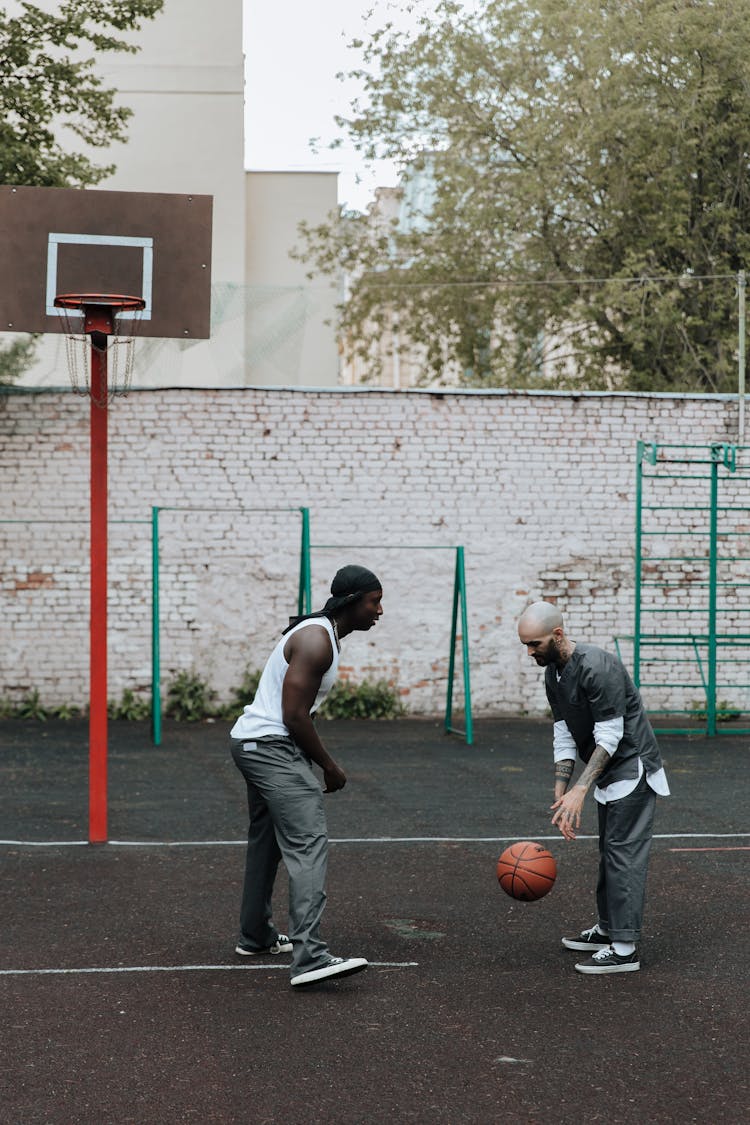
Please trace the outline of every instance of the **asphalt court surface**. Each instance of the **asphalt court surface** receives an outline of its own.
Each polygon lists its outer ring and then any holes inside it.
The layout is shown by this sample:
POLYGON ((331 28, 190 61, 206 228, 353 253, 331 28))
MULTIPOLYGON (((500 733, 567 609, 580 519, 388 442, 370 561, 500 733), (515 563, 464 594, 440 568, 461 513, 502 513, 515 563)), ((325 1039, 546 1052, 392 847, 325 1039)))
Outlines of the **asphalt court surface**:
MULTIPOLYGON (((739 1123, 748 1119, 750 1054, 746 1031, 750 758, 746 736, 660 738, 673 796, 658 803, 640 974, 587 978, 572 970, 578 955, 562 949, 559 937, 592 923, 597 857, 593 800, 587 801, 582 839, 567 845, 548 825, 552 774, 549 723, 479 719, 472 748, 428 720, 323 724, 322 735, 349 775, 347 789, 326 799, 332 841, 324 934, 335 954, 368 956, 373 966, 364 975, 298 992, 290 988, 283 957, 238 964, 232 953, 244 858, 245 787, 229 756, 225 724, 165 724, 163 747, 151 747, 146 723, 110 723, 110 845, 87 846, 87 733, 85 722, 0 722, 0 1006, 0 1121, 5 1125, 168 1125, 179 1122, 315 1125, 393 1122, 558 1125, 573 1123, 739 1123), (538 904, 515 903, 498 888, 494 862, 507 841, 542 839, 558 859, 558 881, 538 904)), ((286 886, 279 872, 276 923, 285 924, 286 886)))

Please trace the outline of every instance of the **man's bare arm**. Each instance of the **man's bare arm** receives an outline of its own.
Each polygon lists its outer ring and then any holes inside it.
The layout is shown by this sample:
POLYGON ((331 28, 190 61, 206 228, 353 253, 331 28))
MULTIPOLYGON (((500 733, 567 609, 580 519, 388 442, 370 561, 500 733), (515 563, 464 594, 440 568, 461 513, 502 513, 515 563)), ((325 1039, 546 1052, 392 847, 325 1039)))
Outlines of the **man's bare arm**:
POLYGON ((294 634, 289 640, 285 648, 285 656, 289 665, 285 675, 282 690, 282 715, 284 723, 295 743, 324 771, 326 792, 331 792, 343 788, 347 777, 325 748, 315 728, 310 711, 319 690, 322 678, 331 663, 333 655, 330 638, 324 627, 316 628, 311 627, 294 634))

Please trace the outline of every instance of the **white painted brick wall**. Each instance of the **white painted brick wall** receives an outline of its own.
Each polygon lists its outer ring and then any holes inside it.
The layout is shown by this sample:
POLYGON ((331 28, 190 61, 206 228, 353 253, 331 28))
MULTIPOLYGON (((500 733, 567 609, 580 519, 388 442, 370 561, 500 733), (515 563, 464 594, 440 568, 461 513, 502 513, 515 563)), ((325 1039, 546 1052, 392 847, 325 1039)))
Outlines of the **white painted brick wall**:
MULTIPOLYGON (((118 699, 125 687, 147 689, 150 680, 151 506, 209 509, 161 513, 162 668, 164 681, 179 669, 195 669, 226 696, 247 667, 260 666, 297 603, 300 526, 299 512, 251 512, 247 508, 310 508, 313 543, 328 545, 312 552, 315 605, 323 604, 332 573, 345 562, 362 562, 383 577, 385 616, 371 634, 350 636, 345 643, 343 666, 352 677, 393 678, 413 711, 440 712, 445 702, 454 560, 453 550, 405 550, 402 545, 466 548, 474 710, 538 713, 546 708, 539 673, 516 640, 516 619, 529 600, 554 597, 566 614, 570 634, 612 647, 612 635, 633 633, 635 443, 734 441, 737 403, 728 397, 359 391, 247 389, 135 391, 112 407, 110 418, 109 696, 118 699)), ((0 519, 60 521, 43 523, 0 523, 0 637, 4 662, 2 693, 16 699, 34 687, 46 703, 84 703, 88 693, 88 401, 65 392, 11 393, 0 395, 0 519)), ((667 595, 677 605, 704 604, 700 568, 679 571, 685 586, 667 595)), ((749 624, 737 599, 738 614, 726 618, 727 630, 749 624)))

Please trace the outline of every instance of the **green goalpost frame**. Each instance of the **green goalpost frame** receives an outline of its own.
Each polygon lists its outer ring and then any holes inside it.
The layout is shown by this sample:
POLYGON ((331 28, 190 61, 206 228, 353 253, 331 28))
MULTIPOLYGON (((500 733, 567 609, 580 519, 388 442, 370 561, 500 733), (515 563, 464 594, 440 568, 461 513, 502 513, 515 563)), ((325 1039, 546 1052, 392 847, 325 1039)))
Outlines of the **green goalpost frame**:
POLYGON ((464 552, 464 546, 456 546, 453 606, 447 694, 444 727, 446 732, 464 734, 467 745, 473 744, 473 730, 470 682, 470 661, 468 643, 468 620, 464 552), (463 671, 465 716, 465 732, 453 727, 452 722, 455 658, 459 605, 460 605, 463 671))
POLYGON ((151 723, 152 743, 157 746, 161 745, 162 731, 160 633, 160 565, 159 542, 159 512, 223 512, 237 514, 298 512, 301 516, 300 562, 297 607, 299 615, 311 611, 310 535, 309 509, 305 507, 275 508, 252 508, 222 509, 195 507, 153 506, 151 522, 152 534, 152 668, 151 691, 151 723))
POLYGON ((306 571, 310 574, 309 552, 314 549, 321 550, 340 550, 347 549, 372 550, 395 549, 415 551, 455 551, 455 565, 447 693, 444 726, 445 732, 464 736, 467 745, 473 745, 473 730, 470 676, 470 660, 468 638, 468 620, 464 546, 392 544, 380 544, 376 546, 364 544, 312 544, 308 542, 308 561, 306 571), (455 655, 459 615, 461 620, 461 638, 464 696, 465 730, 452 726, 455 669, 455 655))
POLYGON ((297 613, 309 613, 313 604, 310 558, 312 550, 336 550, 350 546, 360 547, 364 550, 385 550, 455 551, 455 566, 453 582, 453 606, 451 618, 451 643, 444 725, 445 732, 463 736, 471 747, 473 740, 473 725, 471 711, 471 671, 469 653, 469 619, 467 607, 467 581, 463 547, 445 547, 435 544, 379 543, 377 548, 345 543, 310 543, 310 515, 308 507, 260 507, 226 508, 155 506, 151 509, 152 547, 152 638, 151 717, 152 739, 154 746, 161 746, 162 735, 160 589, 159 517, 161 512, 299 512, 301 518, 299 558, 299 580, 297 592, 297 613), (463 676, 464 730, 453 726, 453 703, 455 672, 455 651, 459 634, 459 617, 461 624, 461 653, 463 676))

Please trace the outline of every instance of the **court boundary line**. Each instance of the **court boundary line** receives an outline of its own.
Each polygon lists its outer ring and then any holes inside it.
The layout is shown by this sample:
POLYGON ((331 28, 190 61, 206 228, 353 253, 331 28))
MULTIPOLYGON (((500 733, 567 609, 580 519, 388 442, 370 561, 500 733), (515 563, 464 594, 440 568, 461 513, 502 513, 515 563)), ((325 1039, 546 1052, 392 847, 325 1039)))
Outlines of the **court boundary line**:
MULTIPOLYGON (((226 971, 244 972, 251 971, 289 971, 290 966, 288 962, 278 964, 257 963, 251 964, 195 964, 164 966, 73 967, 67 968, 0 969, 0 976, 78 975, 82 975, 165 972, 226 971)), ((377 962, 369 961, 369 968, 404 968, 419 967, 419 962, 377 962)))
MULTIPOLYGON (((64 841, 39 841, 8 839, 0 839, 0 847, 48 847, 65 848, 69 847, 122 848, 247 847, 247 840, 193 840, 181 841, 159 840, 149 841, 112 839, 103 843, 91 844, 86 840, 64 841)), ((419 843, 499 843, 514 842, 527 837, 517 834, 509 836, 473 837, 469 836, 359 837, 329 838, 329 844, 365 844, 392 843, 398 844, 419 843)), ((750 832, 708 833, 676 832, 656 834, 651 837, 655 840, 692 839, 750 839, 750 832)), ((528 837, 538 841, 560 841, 564 838, 559 834, 549 835, 536 835, 528 837)), ((577 840, 598 840, 598 834, 579 834, 577 840)))

